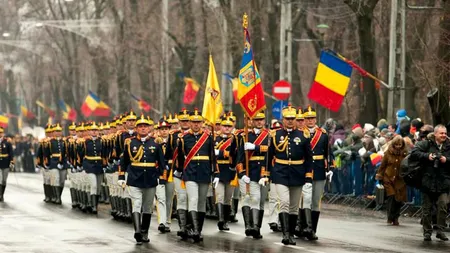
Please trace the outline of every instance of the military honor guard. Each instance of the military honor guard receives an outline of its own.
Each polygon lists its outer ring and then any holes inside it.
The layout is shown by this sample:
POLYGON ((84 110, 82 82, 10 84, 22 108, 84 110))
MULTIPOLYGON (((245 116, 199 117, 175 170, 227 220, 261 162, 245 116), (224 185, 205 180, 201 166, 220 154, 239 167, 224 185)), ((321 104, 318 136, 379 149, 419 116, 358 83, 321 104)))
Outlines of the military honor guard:
POLYGON ((172 129, 169 134, 165 153, 165 157, 168 162, 168 165, 170 169, 169 177, 168 181, 173 181, 176 196, 177 210, 177 217, 179 225, 179 230, 176 235, 179 236, 184 240, 186 240, 190 234, 192 221, 189 219, 188 210, 188 202, 186 188, 182 179, 183 165, 178 163, 179 150, 178 147, 179 140, 183 137, 183 135, 189 131, 190 127, 190 112, 184 108, 179 112, 178 117, 180 129, 172 129))
POLYGON ((206 212, 206 200, 208 188, 211 181, 211 176, 213 172, 218 174, 215 160, 214 143, 213 137, 210 132, 202 130, 204 119, 196 108, 189 117, 191 126, 190 130, 184 134, 179 140, 178 147, 178 167, 176 172, 174 172, 174 176, 179 177, 181 176, 185 186, 187 194, 189 215, 192 220, 193 226, 192 237, 196 243, 202 240, 201 234, 206 212))
POLYGON ((48 162, 48 166, 50 170, 51 181, 51 185, 53 193, 55 197, 54 202, 56 204, 61 204, 61 197, 64 187, 65 182, 67 175, 67 167, 66 144, 65 140, 62 135, 62 127, 58 124, 55 125, 57 126, 53 127, 54 137, 48 141, 47 152, 44 153, 48 162))
MULTIPOLYGON (((115 158, 114 163, 118 166, 120 156, 124 153, 124 144, 126 139, 136 136, 135 128, 136 118, 137 120, 136 114, 131 110, 127 115, 123 116, 121 122, 123 126, 123 130, 120 130, 117 134, 116 145, 114 155, 115 158)), ((132 217, 132 204, 131 199, 129 195, 126 191, 119 189, 119 193, 118 193, 121 204, 122 210, 120 214, 121 219, 123 219, 127 221, 131 221, 132 217)), ((149 131, 151 131, 151 127, 149 131)))
POLYGON ((4 194, 7 183, 8 174, 10 170, 14 169, 14 160, 12 144, 10 139, 4 137, 4 130, 1 126, 0 129, 0 202, 4 202, 4 194))
POLYGON ((82 162, 82 169, 86 172, 90 187, 89 192, 90 210, 88 210, 94 214, 97 214, 97 209, 99 197, 101 189, 101 185, 103 178, 103 169, 105 165, 106 167, 105 161, 102 156, 103 144, 101 139, 99 135, 99 128, 95 122, 89 127, 89 136, 84 137, 84 142, 82 145, 78 145, 78 149, 77 153, 82 162))
POLYGON ((308 206, 305 207, 305 214, 308 221, 311 216, 312 235, 307 239, 317 240, 317 236, 315 234, 317 231, 317 227, 320 215, 321 200, 323 195, 325 185, 329 169, 327 160, 329 151, 329 139, 326 130, 317 126, 316 111, 310 106, 303 111, 303 113, 305 120, 305 125, 310 133, 311 137, 310 143, 312 156, 312 160, 313 178, 311 200, 310 210, 308 210, 308 206))
POLYGON ((226 116, 222 118, 220 131, 215 138, 215 155, 217 159, 217 167, 213 182, 216 198, 218 218, 219 218, 218 225, 218 230, 229 230, 228 223, 231 212, 231 202, 233 191, 237 185, 236 174, 236 148, 231 148, 232 141, 234 140, 234 136, 232 133, 234 123, 231 118, 226 116))
POLYGON ((165 163, 163 151, 160 145, 154 141, 156 140, 148 136, 150 132, 150 122, 142 115, 136 122, 137 135, 129 138, 125 139, 123 147, 124 151, 120 161, 118 185, 126 188, 132 201, 132 218, 135 232, 134 237, 138 245, 144 242, 149 242, 148 233, 156 190, 157 184, 165 184, 168 175, 168 171, 165 163), (127 172, 127 177, 124 176, 127 172))
POLYGON ((77 157, 76 148, 76 142, 77 138, 76 131, 76 126, 75 122, 74 122, 69 125, 69 135, 66 139, 66 144, 67 152, 66 150, 67 157, 68 173, 68 177, 71 183, 70 186, 70 192, 72 204, 72 208, 77 208, 79 204, 79 201, 76 193, 77 185, 77 180, 76 161, 77 157))
POLYGON ((244 218, 246 236, 252 236, 256 239, 261 239, 262 237, 260 230, 264 213, 264 206, 265 198, 263 198, 263 188, 268 180, 267 165, 266 159, 268 150, 268 142, 270 135, 269 131, 264 128, 265 124, 265 116, 264 112, 258 112, 252 120, 252 128, 248 133, 248 137, 244 137, 245 133, 242 134, 245 141, 239 148, 240 154, 240 162, 236 167, 239 174, 239 184, 241 196, 242 213, 244 218))
POLYGON ((54 201, 56 200, 53 196, 53 191, 50 182, 50 173, 48 167, 48 158, 47 160, 48 155, 44 153, 48 151, 47 147, 49 141, 52 136, 52 127, 49 123, 45 129, 45 138, 39 140, 39 143, 38 148, 36 154, 36 166, 41 172, 43 176, 43 184, 45 199, 44 197, 44 202, 48 203, 54 201))
POLYGON ((268 166, 272 182, 275 184, 275 189, 280 203, 279 214, 279 218, 283 235, 282 243, 286 245, 295 245, 296 243, 293 236, 298 216, 299 203, 302 192, 302 188, 312 188, 312 152, 310 144, 310 136, 308 131, 300 131, 295 127, 296 109, 291 106, 282 109, 283 121, 284 127, 273 132, 271 137, 268 154, 268 166))
MULTIPOLYGON (((158 222, 159 223, 158 230, 162 233, 166 233, 170 232, 171 216, 172 207, 174 195, 174 190, 173 177, 171 176, 169 170, 169 175, 168 180, 165 184, 161 184, 157 186, 156 193, 157 202, 158 222)), ((160 144, 164 154, 166 153, 168 142, 169 131, 171 126, 167 120, 161 119, 158 125, 158 135, 155 139, 156 143, 160 144)), ((166 164, 168 164, 167 159, 166 160, 166 164)))

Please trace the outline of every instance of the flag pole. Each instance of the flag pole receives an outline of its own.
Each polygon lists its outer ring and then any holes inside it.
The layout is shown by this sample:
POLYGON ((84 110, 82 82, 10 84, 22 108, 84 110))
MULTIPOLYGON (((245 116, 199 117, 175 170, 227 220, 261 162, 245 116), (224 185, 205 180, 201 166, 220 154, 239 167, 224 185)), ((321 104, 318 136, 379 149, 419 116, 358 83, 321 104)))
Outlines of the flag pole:
MULTIPOLYGON (((245 143, 248 142, 248 118, 246 114, 244 112, 244 145, 245 147, 245 143)), ((244 38, 244 46, 246 42, 246 37, 248 25, 248 17, 246 13, 244 13, 243 18, 244 38)), ((248 178, 249 174, 249 157, 248 150, 246 150, 244 149, 245 157, 246 175, 248 178)), ((246 195, 250 195, 250 185, 246 183, 246 195)), ((255 74, 254 77, 255 79, 255 74)))

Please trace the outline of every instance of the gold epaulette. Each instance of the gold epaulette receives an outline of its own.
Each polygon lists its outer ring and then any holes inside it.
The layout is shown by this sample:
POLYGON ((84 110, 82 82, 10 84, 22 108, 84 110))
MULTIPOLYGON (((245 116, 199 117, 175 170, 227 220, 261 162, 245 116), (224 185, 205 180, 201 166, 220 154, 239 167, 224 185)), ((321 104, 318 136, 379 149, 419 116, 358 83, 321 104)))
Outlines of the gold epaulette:
POLYGON ((320 128, 321 131, 326 134, 327 132, 324 128, 320 128))
POLYGON ((125 138, 124 145, 129 145, 130 144, 132 139, 135 138, 134 136, 126 139, 125 138))
POLYGON ((305 138, 310 138, 311 135, 309 129, 305 127, 302 131, 303 131, 303 134, 305 138))
POLYGON ((85 138, 78 138, 76 142, 77 144, 81 144, 85 142, 85 138))
POLYGON ((162 144, 164 141, 165 140, 161 137, 157 137, 156 136, 155 141, 157 144, 162 144))

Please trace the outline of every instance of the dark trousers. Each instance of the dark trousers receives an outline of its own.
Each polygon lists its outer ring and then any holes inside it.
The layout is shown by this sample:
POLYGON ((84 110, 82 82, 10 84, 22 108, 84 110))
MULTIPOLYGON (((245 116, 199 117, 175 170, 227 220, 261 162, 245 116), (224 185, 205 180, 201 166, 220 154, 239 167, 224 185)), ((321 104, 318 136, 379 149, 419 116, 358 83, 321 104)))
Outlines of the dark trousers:
POLYGON ((424 234, 432 234, 433 229, 432 224, 432 212, 433 204, 436 203, 437 205, 437 225, 436 223, 438 233, 443 231, 446 226, 447 207, 448 195, 447 193, 428 193, 422 192, 422 199, 423 217, 422 215, 423 222, 423 226, 424 234))
POLYGON ((387 201, 387 212, 388 220, 393 221, 397 220, 398 219, 400 215, 400 211, 403 204, 404 203, 396 201, 395 196, 396 195, 391 195, 393 196, 388 196, 387 201))

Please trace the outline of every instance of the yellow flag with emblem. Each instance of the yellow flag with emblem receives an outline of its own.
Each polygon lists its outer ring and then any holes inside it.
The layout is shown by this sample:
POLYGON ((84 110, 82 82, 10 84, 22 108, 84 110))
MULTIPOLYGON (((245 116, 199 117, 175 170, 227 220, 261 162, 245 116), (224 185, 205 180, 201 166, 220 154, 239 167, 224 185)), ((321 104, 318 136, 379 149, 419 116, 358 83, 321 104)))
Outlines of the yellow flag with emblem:
POLYGON ((205 90, 203 107, 202 112, 202 117, 206 120, 214 124, 216 120, 220 117, 223 111, 223 108, 220 88, 216 72, 213 61, 212 55, 210 55, 209 60, 209 71, 205 90))

